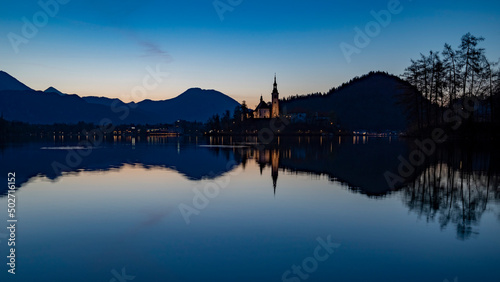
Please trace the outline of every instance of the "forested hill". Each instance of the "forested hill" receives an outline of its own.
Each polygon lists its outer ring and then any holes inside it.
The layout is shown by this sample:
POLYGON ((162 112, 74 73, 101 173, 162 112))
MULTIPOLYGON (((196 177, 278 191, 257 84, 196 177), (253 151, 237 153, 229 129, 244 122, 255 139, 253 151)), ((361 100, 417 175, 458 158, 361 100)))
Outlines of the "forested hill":
POLYGON ((314 94, 289 98, 281 101, 281 109, 289 113, 302 113, 313 114, 329 113, 334 112, 341 127, 350 130, 364 130, 381 132, 386 130, 397 131, 404 131, 407 127, 407 114, 405 110, 405 106, 400 103, 403 98, 404 91, 409 91, 409 85, 398 77, 382 72, 372 72, 364 76, 355 78, 349 82, 344 84, 338 88, 330 90, 327 94, 314 94))

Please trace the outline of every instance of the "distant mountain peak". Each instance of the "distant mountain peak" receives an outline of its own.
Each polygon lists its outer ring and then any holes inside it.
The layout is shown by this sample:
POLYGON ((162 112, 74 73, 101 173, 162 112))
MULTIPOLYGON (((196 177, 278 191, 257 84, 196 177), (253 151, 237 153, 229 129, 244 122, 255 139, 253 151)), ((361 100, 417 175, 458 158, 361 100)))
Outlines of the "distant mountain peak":
POLYGON ((33 90, 27 86, 6 72, 2 71, 0 71, 0 91, 5 90, 12 90, 16 91, 33 90))
POLYGON ((188 89, 182 94, 170 99, 159 101, 145 100, 137 103, 125 103, 116 98, 97 97, 93 96, 81 97, 75 94, 65 94, 51 86, 43 92, 32 90, 7 73, 0 71, 0 112, 4 113, 6 119, 39 124, 68 123, 77 123, 81 121, 97 123, 104 118, 111 119, 114 124, 144 124, 171 123, 180 120, 204 122, 216 114, 221 115, 228 111, 232 111, 240 104, 229 96, 216 90, 205 90, 197 87, 188 89), (126 110, 128 114, 124 115, 122 110, 126 110), (125 108, 125 104, 130 106, 125 108))
POLYGON ((55 88, 51 86, 44 91, 46 93, 55 93, 61 96, 62 96, 66 95, 55 88))
POLYGON ((206 93, 211 90, 208 90, 197 87, 192 87, 194 88, 190 88, 186 90, 186 91, 179 95, 180 97, 180 95, 191 94, 202 94, 206 93))
POLYGON ((233 111, 239 104, 238 102, 229 96, 221 92, 214 90, 207 90, 199 88, 190 88, 181 94, 173 98, 160 101, 145 100, 138 103, 137 104, 140 110, 152 113, 158 118, 159 122, 166 123, 170 123, 177 120, 196 121, 205 121, 215 114, 221 115, 227 111, 233 111))
POLYGON ((188 95, 205 95, 218 94, 226 96, 225 95, 225 94, 213 89, 204 89, 197 87, 193 87, 195 88, 190 88, 178 96, 177 97, 188 95))

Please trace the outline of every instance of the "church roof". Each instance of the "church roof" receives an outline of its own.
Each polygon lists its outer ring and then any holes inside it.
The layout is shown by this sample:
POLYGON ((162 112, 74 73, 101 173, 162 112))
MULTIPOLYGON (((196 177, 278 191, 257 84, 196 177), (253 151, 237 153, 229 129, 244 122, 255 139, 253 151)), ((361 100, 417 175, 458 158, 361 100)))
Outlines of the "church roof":
POLYGON ((256 108, 256 110, 261 109, 271 109, 271 107, 265 102, 263 101, 262 100, 256 108))

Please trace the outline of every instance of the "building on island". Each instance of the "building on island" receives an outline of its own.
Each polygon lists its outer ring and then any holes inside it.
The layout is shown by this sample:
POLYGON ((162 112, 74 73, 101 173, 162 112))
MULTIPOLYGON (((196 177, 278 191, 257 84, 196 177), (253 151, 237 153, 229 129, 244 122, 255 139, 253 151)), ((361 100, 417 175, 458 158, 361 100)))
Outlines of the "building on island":
POLYGON ((261 94, 260 102, 258 106, 256 108, 254 112, 254 118, 259 119, 266 118, 270 118, 271 116, 271 108, 267 103, 263 101, 263 98, 261 94))
POLYGON ((254 118, 258 119, 271 118, 275 118, 279 117, 280 113, 279 108, 279 93, 277 87, 276 75, 275 75, 272 95, 272 99, 271 103, 266 103, 263 99, 262 94, 261 97, 260 102, 258 106, 256 108, 254 112, 254 118))

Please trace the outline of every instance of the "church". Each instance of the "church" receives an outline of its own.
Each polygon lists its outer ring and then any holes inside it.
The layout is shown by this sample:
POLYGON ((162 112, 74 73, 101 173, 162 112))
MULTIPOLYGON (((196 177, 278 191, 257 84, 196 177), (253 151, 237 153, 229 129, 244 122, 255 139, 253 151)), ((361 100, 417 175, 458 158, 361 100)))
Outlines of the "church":
POLYGON ((272 99, 271 103, 265 103, 261 94, 260 102, 256 108, 254 112, 254 118, 258 119, 273 118, 279 117, 280 113, 279 112, 279 93, 277 87, 276 75, 275 75, 272 95, 272 99))

